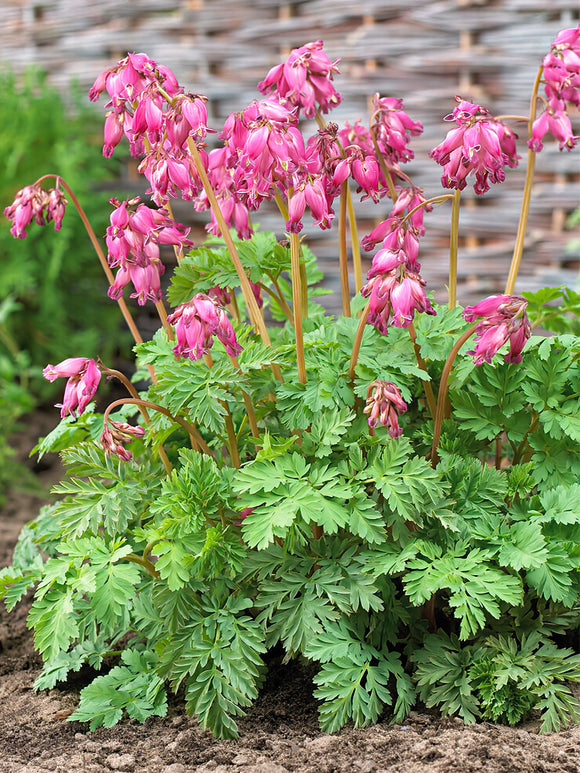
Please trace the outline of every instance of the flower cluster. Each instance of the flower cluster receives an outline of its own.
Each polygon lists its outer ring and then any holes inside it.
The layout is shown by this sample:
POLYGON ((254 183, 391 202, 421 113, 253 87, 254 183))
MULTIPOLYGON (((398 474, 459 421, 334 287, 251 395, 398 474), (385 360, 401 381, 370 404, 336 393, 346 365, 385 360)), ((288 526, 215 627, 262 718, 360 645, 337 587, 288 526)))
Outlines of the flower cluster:
POLYGON ((335 89, 332 83, 333 75, 339 72, 337 66, 339 59, 332 62, 322 48, 323 42, 319 40, 293 50, 285 62, 274 67, 269 71, 265 79, 258 84, 258 90, 265 94, 274 92, 279 99, 286 100, 292 105, 301 109, 306 117, 313 117, 318 109, 325 113, 340 104, 341 96, 335 89))
POLYGON ((528 144, 532 151, 540 151, 543 147, 542 139, 549 131, 559 142, 559 148, 570 150, 575 146, 579 137, 573 134, 571 122, 567 110, 567 102, 580 108, 580 24, 575 28, 562 30, 552 45, 550 53, 546 55, 543 61, 543 76, 545 91, 545 108, 533 123, 531 137, 528 144))
POLYGON ((111 268, 119 268, 114 281, 108 292, 110 298, 119 299, 122 295, 123 289, 130 281, 136 290, 131 295, 141 306, 149 299, 157 302, 161 300, 160 278, 164 271, 164 267, 160 259, 160 244, 171 245, 180 249, 193 243, 187 238, 190 229, 174 221, 165 209, 156 210, 139 203, 139 197, 128 201, 120 202, 115 199, 110 199, 115 208, 111 215, 110 225, 107 229, 106 242, 108 249, 108 261, 111 268), (135 209, 130 208, 137 205, 135 209))
POLYGON ((115 421, 109 419, 105 423, 100 439, 101 444, 106 454, 109 455, 114 454, 124 461, 130 461, 133 457, 132 453, 123 445, 135 438, 143 438, 145 434, 145 429, 137 425, 131 425, 125 422, 115 421))
POLYGON ((96 393, 101 377, 101 372, 95 360, 86 358, 67 358, 55 366, 49 364, 43 369, 43 377, 52 382, 58 378, 68 378, 64 393, 63 402, 55 406, 61 408, 61 419, 70 414, 75 417, 81 414, 96 393))
POLYGON ((420 265, 417 260, 419 249, 419 237, 424 231, 422 221, 425 198, 421 189, 411 187, 400 190, 389 217, 378 225, 363 241, 365 248, 370 249, 382 238, 383 247, 375 254, 367 276, 368 282, 361 290, 362 295, 369 298, 368 324, 374 325, 380 333, 387 334, 389 325, 407 328, 413 320, 415 312, 436 314, 424 290, 425 282, 420 275, 420 265), (411 211, 420 206, 415 212, 411 211))
POLYGON ((444 141, 430 152, 430 156, 445 169, 441 179, 442 185, 446 188, 465 189, 469 175, 475 175, 474 191, 478 194, 482 194, 489 190, 490 183, 504 182, 505 176, 504 167, 516 167, 518 162, 515 143, 517 135, 499 120, 490 115, 486 109, 478 105, 456 97, 458 105, 444 120, 456 122, 456 128, 449 131, 444 141))
POLYGON ((492 358, 505 343, 509 341, 510 347, 509 351, 505 356, 505 361, 511 363, 521 362, 522 358, 521 352, 531 333, 531 327, 526 313, 527 301, 520 296, 500 294, 490 296, 474 306, 467 306, 462 313, 466 321, 473 322, 479 318, 483 318, 477 324, 474 350, 467 352, 473 356, 475 365, 480 365, 484 362, 490 363, 492 358))
POLYGON ((402 398, 400 390, 394 383, 383 380, 374 380, 368 387, 366 399, 366 405, 363 412, 368 415, 368 425, 372 430, 380 423, 387 428, 389 435, 394 438, 400 437, 402 430, 399 426, 398 421, 399 415, 407 410, 407 405, 402 398))
POLYGON ((177 357, 184 357, 194 360, 199 359, 211 349, 216 335, 230 356, 236 356, 242 349, 237 340, 232 326, 223 308, 209 295, 202 293, 197 293, 190 301, 179 306, 168 318, 168 322, 175 326, 177 344, 172 350, 177 357))
POLYGON ((14 202, 4 209, 4 215, 12 221, 11 234, 16 238, 26 238, 27 234, 25 229, 33 220, 40 225, 44 225, 49 222, 54 222, 55 231, 60 230, 67 202, 63 192, 57 187, 45 191, 38 182, 33 185, 26 186, 17 192, 14 202))
POLYGON ((145 54, 129 54, 116 65, 100 74, 89 93, 90 99, 95 101, 104 90, 110 98, 106 105, 107 113, 105 122, 103 155, 110 157, 123 135, 128 139, 133 157, 144 156, 139 168, 149 181, 153 199, 160 207, 171 197, 180 196, 187 200, 193 199, 202 187, 187 142, 201 143, 208 131, 206 101, 204 96, 185 93, 170 69, 159 65, 145 54))

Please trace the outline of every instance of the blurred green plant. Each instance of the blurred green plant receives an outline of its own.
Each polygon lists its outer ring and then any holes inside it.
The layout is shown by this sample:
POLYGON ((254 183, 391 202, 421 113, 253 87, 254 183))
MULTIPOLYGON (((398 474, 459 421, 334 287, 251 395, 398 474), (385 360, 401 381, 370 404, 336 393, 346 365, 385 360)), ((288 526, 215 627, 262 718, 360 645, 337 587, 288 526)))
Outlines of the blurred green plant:
MULTIPOLYGON (((31 371, 27 388, 35 398, 45 398, 52 393, 51 385, 41 378, 41 368, 49 362, 61 360, 72 347, 90 357, 114 353, 124 333, 119 325, 116 304, 106 299, 106 283, 79 218, 73 215, 65 220, 58 235, 49 229, 30 227, 28 239, 15 241, 9 231, 10 222, 0 217, 0 301, 12 303, 12 312, 3 319, 0 337, 0 356, 11 358, 17 352, 26 353, 31 371)), ((47 84, 45 73, 30 69, 21 78, 9 71, 0 72, 0 99, 3 106, 3 118, 0 127, 0 145, 11 150, 0 155, 0 196, 4 202, 12 201, 18 190, 38 177, 56 170, 82 198, 86 211, 98 234, 104 233, 109 213, 103 205, 102 189, 108 180, 118 176, 120 159, 103 162, 99 138, 92 132, 91 121, 94 114, 85 97, 75 90, 70 91, 68 104, 55 88, 47 84)))

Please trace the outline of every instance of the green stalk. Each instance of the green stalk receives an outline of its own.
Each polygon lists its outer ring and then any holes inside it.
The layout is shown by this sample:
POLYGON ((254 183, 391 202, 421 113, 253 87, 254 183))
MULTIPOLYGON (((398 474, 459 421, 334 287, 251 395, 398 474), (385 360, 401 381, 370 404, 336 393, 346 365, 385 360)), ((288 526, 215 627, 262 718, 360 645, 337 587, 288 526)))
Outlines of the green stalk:
POLYGON ((354 381, 356 364, 357 364, 362 339, 368 316, 370 309, 370 303, 368 303, 361 314, 354 341, 349 370, 349 378, 351 382, 354 381))
POLYGON ((351 237, 351 241, 356 292, 359 293, 363 285, 362 274, 362 267, 360 245, 358 233, 358 227, 352 199, 352 195, 349 187, 347 185, 347 203, 349 223, 351 237))
POLYGON ((449 280, 449 294, 448 309, 453 309, 456 305, 457 279, 458 248, 459 226, 460 199, 461 195, 460 190, 456 189, 453 197, 452 208, 450 234, 449 280))
POLYGON ((291 271, 292 283, 294 327, 295 332, 296 350, 299 382, 305 384, 307 380, 305 364, 305 359, 303 337, 302 295, 300 265, 300 246, 298 234, 291 232, 290 237, 291 271))
POLYGON ((350 309, 350 299, 348 269, 347 256, 346 223, 348 188, 348 181, 343 181, 341 188, 339 210, 339 260, 341 287, 342 303, 343 314, 346 318, 351 316, 350 309))
MULTIPOLYGON (((261 312, 253 293, 228 227, 209 179, 195 142, 190 136, 187 140, 188 147, 217 223, 237 273, 250 318, 265 345, 271 346, 270 338, 261 312)), ((279 380, 283 380, 278 365, 272 365, 273 375, 279 380)))
MULTIPOLYGON (((513 255, 506 284, 505 293, 509 295, 513 292, 523 253, 525 235, 529 213, 533 179, 535 170, 536 153, 528 148, 527 159, 527 166, 520 218, 518 228, 513 255)), ((532 127, 536 117, 536 106, 537 94, 543 71, 542 65, 538 71, 532 91, 530 106, 530 115, 528 125, 528 137, 531 137, 532 127)))
MULTIPOLYGON (((420 347, 416 341, 416 331, 412 322, 407 328, 409 332, 413 345, 418 366, 426 373, 428 372, 426 364, 420 353, 420 347)), ((423 380, 423 384, 427 403, 431 417, 434 418, 436 411, 436 405, 432 386, 430 381, 423 380)))
POLYGON ((430 454, 431 463, 434 468, 437 464, 439 459, 437 452, 441 434, 442 422, 444 417, 445 405, 448 388, 448 381, 454 361, 459 351, 463 345, 473 334, 477 327, 477 322, 463 333, 453 347, 446 361, 442 372, 438 395, 434 424, 432 446, 430 454))

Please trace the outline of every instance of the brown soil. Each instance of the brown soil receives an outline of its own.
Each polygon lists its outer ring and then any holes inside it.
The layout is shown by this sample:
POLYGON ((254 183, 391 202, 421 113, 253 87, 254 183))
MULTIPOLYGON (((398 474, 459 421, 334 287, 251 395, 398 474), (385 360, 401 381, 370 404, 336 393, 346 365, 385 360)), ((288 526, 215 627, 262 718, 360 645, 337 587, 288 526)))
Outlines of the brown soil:
MULTIPOLYGON (((240 723, 240 738, 236 741, 216 741, 190 717, 186 716, 178 703, 171 706, 168 717, 148 720, 144 726, 131 722, 90 733, 86 725, 65 721, 78 701, 79 680, 60 689, 35 693, 32 686, 41 665, 26 627, 26 603, 8 615, 2 603, 0 613, 0 773, 105 773, 109 771, 151 773, 480 773, 580 773, 580 725, 554 735, 538 735, 534 722, 520 729, 483 724, 466 727, 459 719, 443 719, 426 712, 412 712, 404 724, 391 725, 386 721, 368 729, 347 729, 336 735, 320 734, 310 675, 295 666, 273 666, 260 698, 240 723)), ((28 493, 13 493, 0 513, 0 565, 9 564, 13 546, 22 524, 35 515, 40 501, 28 493)), ((35 472, 47 486, 59 476, 58 464, 53 459, 51 465, 35 472)), ((35 440, 24 433, 19 444, 28 450, 35 440)))

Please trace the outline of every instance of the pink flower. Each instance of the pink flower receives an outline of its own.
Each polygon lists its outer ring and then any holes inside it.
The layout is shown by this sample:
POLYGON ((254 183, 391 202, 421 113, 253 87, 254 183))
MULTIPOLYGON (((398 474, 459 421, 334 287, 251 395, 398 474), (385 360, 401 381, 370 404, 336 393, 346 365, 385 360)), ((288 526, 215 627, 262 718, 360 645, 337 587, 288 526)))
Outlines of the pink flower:
POLYGON ((285 63, 276 66, 270 70, 265 79, 258 84, 258 90, 265 94, 274 91, 280 99, 284 99, 303 110, 306 117, 314 117, 317 108, 326 113, 341 102, 341 97, 332 84, 333 74, 338 72, 337 64, 339 60, 331 61, 322 49, 323 42, 319 40, 293 50, 285 63))
POLYGON ((55 406, 61 408, 61 419, 69 414, 76 417, 81 414, 96 392, 101 378, 101 372, 93 359, 83 358, 68 358, 55 366, 48 364, 43 371, 43 376, 51 382, 61 377, 68 378, 62 403, 55 406))
POLYGON ((203 355, 208 353, 213 344, 213 336, 217 336, 230 356, 236 356, 242 351, 242 347, 237 342, 233 328, 223 308, 210 296, 199 292, 187 303, 180 305, 168 318, 168 322, 175 326, 177 345, 172 349, 176 357, 187 357, 193 360, 200 359, 203 355))
POLYGON ((403 100, 394 98, 385 98, 376 93, 373 99, 374 111, 372 120, 374 136, 389 165, 393 167, 412 159, 415 153, 406 146, 412 136, 419 136, 423 131, 422 123, 412 121, 403 108, 403 100))
POLYGON ((124 287, 132 283, 135 291, 130 294, 130 298, 136 298, 139 305, 144 305, 148 299, 156 303, 162 300, 160 278, 164 271, 164 265, 159 260, 152 260, 147 266, 131 263, 125 263, 118 269, 114 283, 108 288, 108 295, 111 299, 118 300, 122 295, 124 287))
POLYGON ((361 290, 362 295, 369 298, 369 313, 367 319, 367 323, 375 326, 381 334, 387 334, 389 326, 402 327, 408 327, 414 319, 415 312, 424 313, 435 315, 436 313, 424 291, 425 282, 420 275, 401 264, 390 271, 372 276, 367 283, 361 290))
POLYGON ((570 118, 565 110, 559 110, 548 106, 536 119, 532 126, 531 138, 528 141, 528 145, 532 151, 537 152, 543 150, 543 145, 542 141, 545 135, 549 132, 559 141, 559 148, 561 152, 565 148, 569 151, 575 146, 579 137, 573 134, 570 118))
POLYGON ((444 173, 441 179, 442 185, 447 188, 465 189, 468 176, 475 175, 474 191, 480 195, 489 190, 490 183, 502 182, 505 178, 504 166, 513 167, 517 166, 519 156, 515 154, 515 134, 480 106, 455 97, 459 105, 445 120, 455 120, 457 128, 451 130, 444 141, 430 152, 430 156, 438 163, 444 167, 444 173))
POLYGON ((368 387, 365 407, 363 412, 368 415, 368 425, 372 430, 379 422, 388 429, 388 434, 395 439, 402 434, 402 430, 399 426, 398 421, 399 414, 407 411, 407 405, 402 398, 400 391, 396 385, 391 382, 380 380, 374 380, 368 387))
POLYGON ((17 192, 14 202, 4 209, 4 215, 12 221, 11 234, 16 238, 26 238, 27 234, 25 228, 34 220, 38 225, 42 225, 53 220, 56 231, 60 230, 67 202, 63 192, 57 187, 45 191, 38 182, 33 185, 27 186, 17 192))
POLYGON ((134 438, 144 438, 145 432, 144 427, 131 425, 125 422, 114 421, 109 419, 105 425, 100 440, 106 455, 116 454, 122 461, 130 461, 133 456, 131 452, 125 448, 124 443, 130 442, 134 438))
POLYGON ((106 241, 108 249, 108 262, 111 267, 120 267, 113 284, 109 290, 109 297, 116 299, 120 298, 124 287, 132 281, 136 292, 130 297, 137 297, 141 306, 149 299, 156 301, 161 300, 160 277, 165 270, 160 258, 159 244, 172 245, 180 249, 193 243, 187 238, 190 229, 174 221, 165 209, 156 210, 139 203, 138 197, 129 201, 121 202, 111 198, 111 202, 115 207, 110 219, 111 225, 107 228, 106 241))
POLYGON ((473 356, 475 365, 479 365, 485 362, 489 363, 498 350, 509 340, 510 344, 510 351, 505 356, 505 362, 517 363, 522 360, 521 353, 531 333, 531 327, 526 314, 527 301, 520 296, 508 295, 494 295, 485 299, 475 306, 467 306, 462 313, 466 321, 472 322, 480 317, 484 318, 476 325, 475 349, 466 353, 473 356))

